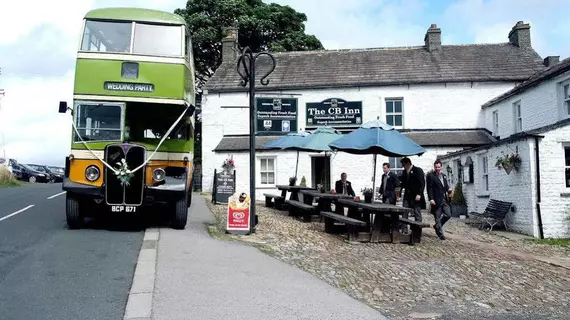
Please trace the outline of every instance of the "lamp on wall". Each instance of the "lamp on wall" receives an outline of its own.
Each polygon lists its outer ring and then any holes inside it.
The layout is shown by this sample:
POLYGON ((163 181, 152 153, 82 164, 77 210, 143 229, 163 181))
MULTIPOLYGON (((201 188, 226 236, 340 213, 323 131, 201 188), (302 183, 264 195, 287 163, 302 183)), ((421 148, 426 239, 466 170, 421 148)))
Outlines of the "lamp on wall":
POLYGON ((449 176, 450 174, 451 176, 452 171, 452 168, 448 165, 446 166, 446 170, 449 176))

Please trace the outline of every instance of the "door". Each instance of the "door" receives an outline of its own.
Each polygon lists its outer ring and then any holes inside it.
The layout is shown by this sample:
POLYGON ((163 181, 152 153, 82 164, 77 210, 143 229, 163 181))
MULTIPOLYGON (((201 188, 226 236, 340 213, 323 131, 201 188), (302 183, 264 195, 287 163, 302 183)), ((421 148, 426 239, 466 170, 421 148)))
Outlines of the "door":
POLYGON ((325 192, 332 189, 331 185, 330 173, 331 171, 330 156, 317 156, 311 157, 311 169, 312 183, 312 187, 317 188, 318 183, 324 185, 325 192))

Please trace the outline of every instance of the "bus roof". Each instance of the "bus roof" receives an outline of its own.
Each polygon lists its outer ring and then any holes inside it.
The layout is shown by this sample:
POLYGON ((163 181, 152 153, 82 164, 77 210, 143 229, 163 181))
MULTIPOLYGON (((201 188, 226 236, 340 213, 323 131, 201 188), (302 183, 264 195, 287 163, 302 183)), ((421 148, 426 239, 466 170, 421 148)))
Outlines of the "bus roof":
POLYGON ((183 25, 185 24, 185 20, 180 16, 173 13, 158 10, 141 8, 119 7, 115 7, 111 8, 100 8, 89 11, 85 16, 86 19, 122 20, 127 21, 139 21, 183 25))

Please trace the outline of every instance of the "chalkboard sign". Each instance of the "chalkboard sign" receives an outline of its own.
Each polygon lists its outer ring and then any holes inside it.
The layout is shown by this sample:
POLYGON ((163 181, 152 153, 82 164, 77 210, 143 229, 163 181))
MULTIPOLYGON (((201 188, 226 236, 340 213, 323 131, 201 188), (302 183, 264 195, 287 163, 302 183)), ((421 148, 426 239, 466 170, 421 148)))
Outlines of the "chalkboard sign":
POLYGON ((225 171, 217 172, 217 170, 214 170, 214 183, 212 197, 212 202, 216 204, 220 203, 227 204, 229 197, 235 193, 236 183, 235 178, 235 169, 233 172, 229 172, 225 171))

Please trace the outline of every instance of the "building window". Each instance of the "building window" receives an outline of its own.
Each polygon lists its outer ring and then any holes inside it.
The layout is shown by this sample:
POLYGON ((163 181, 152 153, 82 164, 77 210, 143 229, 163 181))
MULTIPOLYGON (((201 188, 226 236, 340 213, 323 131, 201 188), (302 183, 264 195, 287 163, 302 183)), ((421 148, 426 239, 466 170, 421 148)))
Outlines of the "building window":
POLYGON ((389 165, 390 163, 390 170, 399 176, 401 176, 403 172, 404 169, 400 161, 400 158, 395 157, 391 157, 388 160, 389 165))
POLYGON ((566 188, 570 188, 570 146, 566 146, 565 148, 564 146, 564 174, 566 182, 566 188))
POLYGON ((403 128, 403 99, 386 99, 385 104, 386 102, 386 123, 391 126, 398 128, 403 128))
POLYGON ((499 136, 499 119, 498 110, 494 110, 492 115, 493 117, 493 135, 495 136, 499 136))
POLYGON ((260 179, 261 185, 275 185, 275 158, 260 158, 260 179))
POLYGON ((520 100, 512 104, 514 105, 513 106, 514 116, 515 134, 522 131, 522 117, 521 106, 521 102, 520 100))
POLYGON ((489 191, 488 171, 488 158, 487 156, 483 156, 482 159, 482 180, 484 191, 489 191))
POLYGON ((565 116, 566 117, 570 116, 570 81, 564 84, 563 85, 563 101, 562 99, 563 104, 563 108, 565 116))

